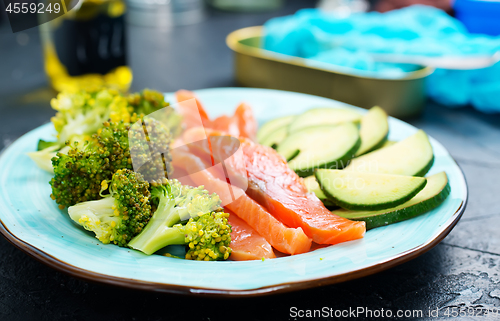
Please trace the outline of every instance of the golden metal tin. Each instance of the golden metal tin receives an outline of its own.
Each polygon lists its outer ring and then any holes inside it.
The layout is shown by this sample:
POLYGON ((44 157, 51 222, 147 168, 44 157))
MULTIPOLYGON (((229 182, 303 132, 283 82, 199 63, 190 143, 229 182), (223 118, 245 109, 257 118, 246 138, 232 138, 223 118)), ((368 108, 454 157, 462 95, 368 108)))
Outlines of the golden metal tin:
POLYGON ((306 93, 330 98, 360 107, 367 108, 377 105, 381 107, 394 117, 405 118, 417 115, 422 111, 426 99, 425 90, 425 78, 433 72, 433 68, 425 67, 416 71, 408 73, 406 77, 395 79, 388 79, 360 76, 306 65, 306 60, 302 58, 282 55, 261 49, 262 27, 257 26, 237 30, 229 34, 226 39, 227 46, 235 52, 235 75, 237 82, 244 86, 285 90, 306 93))

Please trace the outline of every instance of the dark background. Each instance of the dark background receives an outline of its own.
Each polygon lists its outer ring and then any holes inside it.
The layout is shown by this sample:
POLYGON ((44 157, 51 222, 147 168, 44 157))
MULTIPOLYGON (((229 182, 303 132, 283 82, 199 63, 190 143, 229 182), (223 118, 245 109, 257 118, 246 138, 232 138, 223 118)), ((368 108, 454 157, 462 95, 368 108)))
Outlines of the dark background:
MULTIPOLYGON (((349 282, 292 293, 255 298, 217 299, 137 291, 79 280, 39 263, 0 237, 0 320, 188 320, 193 318, 203 320, 231 319, 278 320, 290 319, 290 308, 309 309, 320 309, 325 306, 337 309, 364 307, 372 309, 421 309, 425 313, 430 309, 440 308, 441 316, 450 307, 500 309, 500 210, 498 206, 500 174, 500 116, 482 114, 470 108, 451 109, 429 102, 422 116, 408 122, 422 129, 442 143, 462 167, 468 181, 470 196, 468 207, 461 220, 448 237, 432 250, 414 260, 378 274, 349 282)), ((167 92, 181 88, 196 89, 212 87, 235 86, 232 74, 232 54, 225 44, 225 36, 234 29, 261 24, 271 17, 294 13, 298 8, 315 5, 314 1, 290 1, 279 11, 262 14, 233 14, 211 10, 205 21, 196 25, 176 27, 168 32, 142 27, 129 27, 129 60, 134 74, 133 91, 148 87, 167 92)), ((0 16, 0 148, 7 146, 24 133, 49 121, 54 112, 49 105, 49 99, 55 95, 48 87, 43 68, 38 32, 37 28, 13 34, 5 18, 0 16)), ((480 320, 499 320, 500 315, 488 317, 480 320)))

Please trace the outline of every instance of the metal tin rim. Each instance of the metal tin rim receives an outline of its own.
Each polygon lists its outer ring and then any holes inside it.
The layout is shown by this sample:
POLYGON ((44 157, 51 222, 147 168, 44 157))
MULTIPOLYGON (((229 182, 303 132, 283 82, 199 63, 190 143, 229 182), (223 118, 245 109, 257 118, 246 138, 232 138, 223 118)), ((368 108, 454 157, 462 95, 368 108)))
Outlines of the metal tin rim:
POLYGON ((249 46, 240 43, 239 41, 243 39, 262 36, 263 32, 263 26, 253 26, 236 30, 230 33, 226 38, 226 43, 229 48, 235 52, 259 58, 302 67, 312 69, 359 78, 388 81, 399 81, 419 79, 426 77, 434 72, 434 68, 430 67, 424 67, 416 71, 407 73, 407 76, 395 79, 393 78, 373 77, 353 74, 340 71, 334 71, 330 69, 322 68, 308 65, 305 63, 306 59, 298 57, 288 56, 281 54, 283 56, 289 57, 292 59, 286 60, 277 58, 275 53, 270 51, 249 46))

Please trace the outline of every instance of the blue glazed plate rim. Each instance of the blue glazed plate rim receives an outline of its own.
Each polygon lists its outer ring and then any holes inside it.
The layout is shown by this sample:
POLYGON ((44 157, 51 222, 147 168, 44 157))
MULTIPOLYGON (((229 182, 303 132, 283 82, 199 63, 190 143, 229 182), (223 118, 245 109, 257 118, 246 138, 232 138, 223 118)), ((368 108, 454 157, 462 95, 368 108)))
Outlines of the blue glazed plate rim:
MULTIPOLYGON (((34 245, 13 232, 2 219, 3 214, 0 212, 0 233, 11 243, 39 261, 69 275, 91 281, 138 289, 164 292, 216 296, 255 296, 292 291, 341 282, 374 274, 410 260, 428 251, 446 237, 460 219, 466 207, 468 196, 467 185, 462 171, 449 154, 444 156, 449 157, 460 174, 459 178, 463 183, 459 205, 451 217, 434 232, 426 241, 419 245, 377 262, 368 266, 358 268, 338 274, 305 278, 299 281, 289 282, 277 282, 268 286, 240 289, 215 288, 202 286, 172 284, 161 282, 154 282, 138 278, 121 277, 100 273, 71 264, 54 255, 43 250, 43 245, 34 245)), ((227 93, 257 96, 261 94, 266 95, 289 96, 324 100, 332 105, 349 108, 358 108, 324 98, 303 94, 275 90, 242 88, 216 88, 196 91, 203 102, 205 96, 223 95, 227 93)), ((13 152, 19 140, 40 128, 38 128, 26 134, 2 152, 0 161, 4 159, 6 154, 13 152)), ((391 122, 404 124, 413 127, 399 120, 391 118, 391 122)), ((437 144, 441 145, 431 138, 433 145, 437 144)), ((208 104, 209 114, 212 110, 208 104)))

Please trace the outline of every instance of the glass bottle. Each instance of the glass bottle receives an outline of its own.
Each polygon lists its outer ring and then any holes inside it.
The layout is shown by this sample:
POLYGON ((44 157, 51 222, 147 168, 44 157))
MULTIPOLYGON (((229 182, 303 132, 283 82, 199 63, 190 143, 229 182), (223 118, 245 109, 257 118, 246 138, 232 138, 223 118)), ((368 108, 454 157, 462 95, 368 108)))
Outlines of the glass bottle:
MULTIPOLYGON (((76 91, 82 89, 89 89, 105 86, 117 89, 121 91, 127 91, 130 86, 132 79, 131 69, 127 66, 125 30, 125 17, 126 6, 123 0, 80 0, 73 9, 64 15, 44 24, 40 25, 45 70, 51 85, 56 91, 76 91)), ((56 0, 46 0, 47 3, 56 0)))

